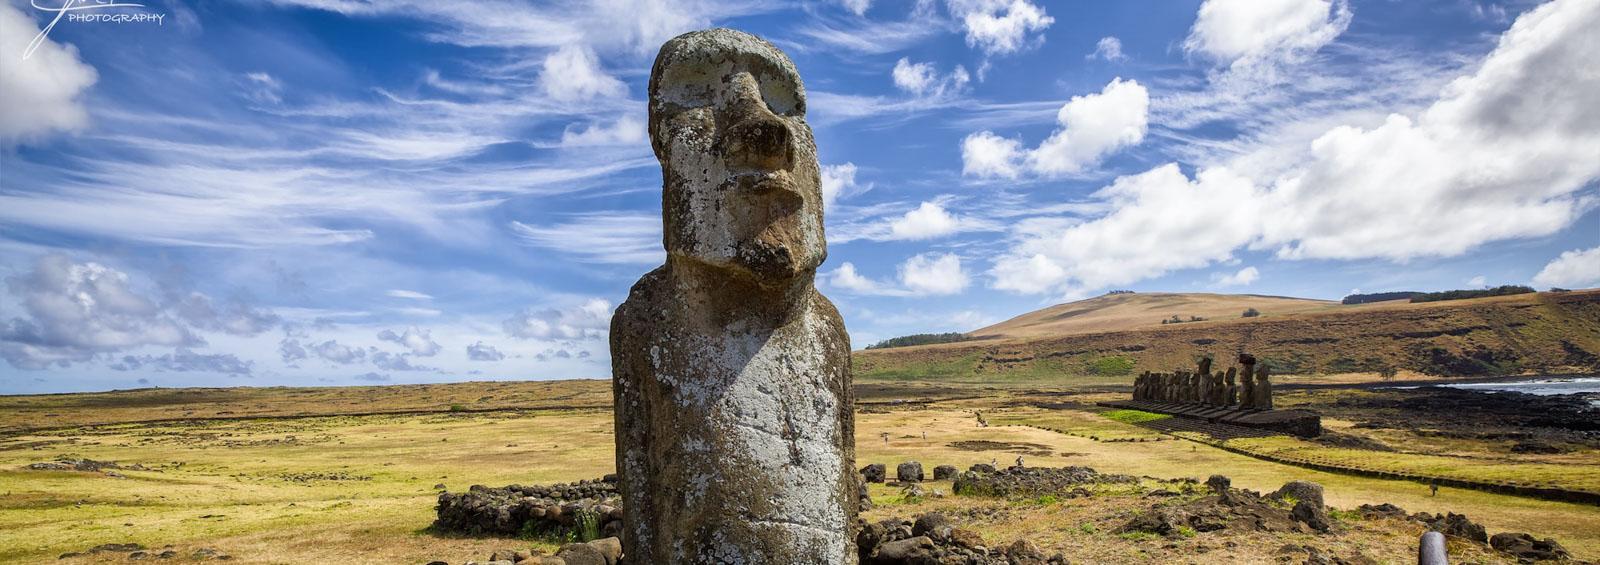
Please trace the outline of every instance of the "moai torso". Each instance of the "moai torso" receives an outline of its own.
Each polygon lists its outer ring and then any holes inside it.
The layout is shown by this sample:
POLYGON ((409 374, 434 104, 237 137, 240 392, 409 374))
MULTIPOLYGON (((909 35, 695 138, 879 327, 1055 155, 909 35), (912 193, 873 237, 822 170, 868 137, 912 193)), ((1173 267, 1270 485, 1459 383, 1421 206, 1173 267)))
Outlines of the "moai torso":
POLYGON ((657 58, 650 80, 650 137, 663 171, 666 264, 641 278, 613 317, 611 335, 618 471, 625 515, 624 552, 629 563, 856 563, 854 532, 859 502, 855 462, 849 339, 837 311, 812 285, 824 256, 820 178, 811 132, 805 121, 805 92, 791 61, 773 45, 743 32, 721 29, 685 34, 666 42, 657 58))
POLYGON ((1269 378, 1269 370, 1264 366, 1257 369, 1256 380, 1256 395, 1255 408, 1265 410, 1273 410, 1272 385, 1269 378))
POLYGON ((1236 406, 1238 403, 1238 397, 1239 389, 1236 380, 1237 369, 1230 367, 1226 373, 1225 379, 1226 395, 1224 401, 1224 405, 1230 406, 1236 406))

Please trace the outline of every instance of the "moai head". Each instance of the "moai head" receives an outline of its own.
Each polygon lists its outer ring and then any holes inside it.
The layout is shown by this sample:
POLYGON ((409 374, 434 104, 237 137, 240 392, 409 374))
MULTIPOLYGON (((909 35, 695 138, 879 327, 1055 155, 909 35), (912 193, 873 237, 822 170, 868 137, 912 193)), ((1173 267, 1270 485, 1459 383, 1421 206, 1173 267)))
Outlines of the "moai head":
POLYGON ((820 175, 812 132, 804 118, 806 107, 804 88, 793 62, 775 46, 752 35, 727 28, 686 33, 667 42, 656 57, 649 84, 649 134, 664 175, 664 241, 668 254, 750 278, 765 286, 776 286, 813 273, 826 257, 820 175))

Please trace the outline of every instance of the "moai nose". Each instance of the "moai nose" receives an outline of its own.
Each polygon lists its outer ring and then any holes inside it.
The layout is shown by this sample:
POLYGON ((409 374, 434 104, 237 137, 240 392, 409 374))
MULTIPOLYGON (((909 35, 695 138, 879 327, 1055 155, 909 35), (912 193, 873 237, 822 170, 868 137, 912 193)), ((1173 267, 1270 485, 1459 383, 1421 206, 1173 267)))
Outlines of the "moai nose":
POLYGON ((743 72, 732 80, 732 96, 725 109, 726 125, 722 130, 721 137, 718 144, 731 165, 740 168, 770 171, 788 169, 792 159, 792 134, 787 124, 770 111, 760 94, 759 87, 751 76, 743 72))

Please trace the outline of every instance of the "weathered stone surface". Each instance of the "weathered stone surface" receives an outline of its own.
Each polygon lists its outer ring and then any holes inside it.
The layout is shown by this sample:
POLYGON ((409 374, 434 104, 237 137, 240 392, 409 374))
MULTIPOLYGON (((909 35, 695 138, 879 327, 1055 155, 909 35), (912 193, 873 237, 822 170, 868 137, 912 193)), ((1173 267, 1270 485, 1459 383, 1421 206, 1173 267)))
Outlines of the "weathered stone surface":
POLYGON ((617 460, 625 511, 623 545, 630 561, 641 563, 737 562, 796 563, 853 563, 857 502, 849 338, 836 308, 814 288, 815 271, 825 258, 820 177, 812 134, 805 120, 806 94, 792 61, 770 43, 740 31, 718 29, 689 33, 667 41, 658 55, 649 80, 649 138, 662 167, 666 264, 643 276, 613 315, 611 331, 617 460))
POLYGON ((897 467, 897 480, 901 482, 919 482, 923 480, 924 474, 922 466, 920 462, 912 461, 900 463, 897 467))
POLYGON ((871 483, 883 483, 886 479, 886 466, 880 463, 878 464, 870 464, 861 468, 860 473, 865 481, 871 483))
POLYGON ((1064 494, 1082 485, 1098 483, 1135 483, 1137 479, 1129 475, 1101 474, 1088 467, 1071 466, 1067 467, 1012 467, 991 473, 966 472, 957 476, 951 488, 956 494, 986 496, 1037 496, 1049 494, 1064 494))
POLYGON ((604 558, 607 565, 617 565, 621 560, 623 553, 623 547, 620 539, 615 537, 606 537, 608 538, 597 539, 586 543, 596 549, 604 558))
POLYGON ((1471 540, 1480 543, 1488 543, 1488 537, 1484 527, 1473 522, 1464 515, 1450 513, 1439 515, 1431 515, 1425 512, 1421 512, 1411 517, 1428 526, 1430 530, 1437 531, 1449 536, 1471 540))
POLYGON ((1272 493, 1267 497, 1276 500, 1281 500, 1287 497, 1299 501, 1309 501, 1319 507, 1324 506, 1324 489, 1320 484, 1307 481, 1291 481, 1272 493))
POLYGON ((587 543, 572 543, 562 546, 555 555, 568 565, 607 565, 608 561, 601 550, 587 543))
POLYGON ((1328 514, 1323 506, 1308 500, 1301 500, 1294 505, 1291 511, 1291 516, 1296 520, 1305 524, 1315 530, 1321 532, 1328 532, 1332 526, 1328 514))
POLYGON ((959 469, 952 465, 939 465, 934 468, 933 476, 934 480, 944 480, 953 478, 959 473, 959 469))
POLYGON ((474 485, 465 493, 439 493, 434 527, 442 531, 479 535, 490 534, 513 536, 529 531, 555 533, 573 528, 576 518, 586 513, 592 514, 601 530, 620 528, 622 513, 615 507, 619 502, 616 484, 605 480, 583 480, 578 482, 531 486, 515 485, 496 488, 474 485))
POLYGON ((1231 478, 1221 475, 1211 475, 1204 484, 1216 494, 1225 494, 1231 486, 1231 478))

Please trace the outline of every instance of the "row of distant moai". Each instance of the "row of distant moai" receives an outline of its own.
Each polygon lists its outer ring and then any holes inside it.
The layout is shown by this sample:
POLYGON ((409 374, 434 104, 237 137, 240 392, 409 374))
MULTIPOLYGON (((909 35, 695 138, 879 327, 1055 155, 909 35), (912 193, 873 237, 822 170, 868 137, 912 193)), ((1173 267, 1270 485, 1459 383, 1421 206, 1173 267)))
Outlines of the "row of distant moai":
POLYGON ((1240 353, 1238 360, 1240 367, 1231 367, 1224 373, 1211 372, 1212 359, 1208 357, 1200 360, 1197 372, 1180 371, 1173 373, 1144 373, 1135 379, 1133 399, 1160 402, 1191 403, 1251 410, 1273 410, 1272 386, 1267 367, 1259 366, 1252 355, 1240 353))

